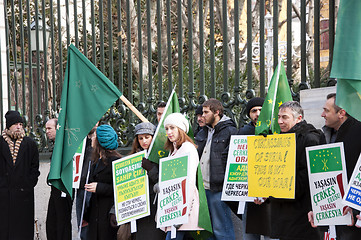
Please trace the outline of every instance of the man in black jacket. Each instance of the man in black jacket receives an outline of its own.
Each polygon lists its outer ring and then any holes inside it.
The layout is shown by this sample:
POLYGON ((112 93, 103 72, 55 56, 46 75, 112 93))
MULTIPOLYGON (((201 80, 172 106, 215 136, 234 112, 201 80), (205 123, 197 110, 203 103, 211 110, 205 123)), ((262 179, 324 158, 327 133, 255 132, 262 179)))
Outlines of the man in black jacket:
MULTIPOLYGON (((51 191, 49 200, 48 207, 46 222, 46 234, 48 240, 63 240, 72 239, 71 217, 72 205, 72 201, 70 196, 51 185, 51 191)), ((46 135, 50 141, 55 141, 56 133, 57 119, 55 118, 47 121, 46 126, 46 135)))
POLYGON ((253 98, 249 101, 248 102, 246 106, 246 112, 251 121, 246 125, 239 129, 238 135, 254 135, 255 133, 255 127, 262 108, 262 106, 264 102, 264 98, 258 97, 254 97, 256 98, 253 98))
POLYGON ((34 239, 34 188, 37 183, 39 174, 39 158, 38 149, 35 142, 29 137, 25 136, 25 132, 23 126, 23 120, 18 111, 9 111, 5 114, 6 122, 6 127, 0 137, 0 239, 34 239))
MULTIPOLYGON (((327 95, 327 99, 323 107, 323 111, 321 115, 325 120, 325 125, 323 128, 327 143, 343 142, 348 181, 351 177, 361 151, 361 143, 360 139, 361 133, 361 123, 347 113, 346 111, 335 104, 336 94, 332 93, 327 95)), ((348 240, 359 239, 361 235, 361 229, 352 226, 338 225, 336 229, 337 240, 348 240)), ((313 215, 311 211, 309 214, 309 220, 312 226, 316 227, 313 223, 313 215)), ((320 231, 327 231, 327 228, 319 227, 320 231)), ((354 211, 354 215, 360 212, 358 211, 354 211)))
POLYGON ((311 227, 308 221, 307 214, 311 206, 308 176, 306 156, 306 147, 322 144, 325 142, 323 133, 312 125, 303 120, 303 110, 299 103, 294 101, 282 103, 279 109, 278 122, 282 133, 295 133, 296 139, 296 150, 295 199, 279 199, 270 197, 271 211, 271 237, 286 240, 315 240, 319 238, 317 230, 311 227))
POLYGON ((230 240, 235 239, 233 224, 231 218, 231 212, 227 204, 221 201, 221 196, 226 166, 226 162, 222 158, 222 153, 228 147, 231 135, 235 135, 237 132, 236 124, 229 118, 223 115, 223 107, 220 101, 213 99, 208 99, 203 105, 203 115, 206 125, 202 130, 200 130, 195 139, 196 143, 198 146, 198 150, 203 178, 204 186, 206 190, 207 200, 210 213, 214 236, 212 239, 225 239, 230 240))

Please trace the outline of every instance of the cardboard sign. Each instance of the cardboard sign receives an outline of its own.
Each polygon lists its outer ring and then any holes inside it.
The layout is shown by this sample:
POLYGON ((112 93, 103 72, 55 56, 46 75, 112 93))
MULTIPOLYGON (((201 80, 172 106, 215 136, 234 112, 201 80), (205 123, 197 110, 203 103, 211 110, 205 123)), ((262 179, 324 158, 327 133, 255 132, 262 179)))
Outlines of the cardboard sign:
POLYGON ((145 151, 142 151, 112 162, 113 181, 114 191, 114 197, 116 217, 118 225, 126 223, 150 215, 149 195, 148 176, 141 166, 141 161, 145 155, 145 151))
POLYGON ((310 147, 306 148, 308 172, 312 206, 314 217, 314 224, 319 226, 326 225, 344 225, 351 224, 351 214, 343 215, 343 210, 345 206, 342 203, 342 198, 344 195, 344 190, 347 186, 347 178, 344 154, 343 143, 328 144, 310 147))
POLYGON ((175 224, 183 224, 188 222, 189 208, 189 185, 187 177, 188 173, 188 164, 189 154, 175 157, 169 157, 160 159, 159 184, 160 192, 158 196, 157 228, 171 226, 175 224))
POLYGON ((249 201, 253 202, 254 197, 248 197, 248 173, 247 140, 247 136, 243 135, 232 135, 230 141, 228 155, 223 187, 221 201, 249 201))
POLYGON ((247 136, 248 148, 248 184, 249 188, 248 195, 254 197, 267 197, 272 196, 278 198, 282 198, 295 199, 295 134, 282 134, 262 136, 247 136))
POLYGON ((83 165, 85 152, 86 144, 86 137, 79 146, 73 158, 73 188, 78 189, 79 189, 80 183, 81 174, 83 165))
POLYGON ((361 211, 361 154, 355 167, 352 175, 348 185, 346 193, 343 198, 343 204, 347 205, 353 208, 361 211))

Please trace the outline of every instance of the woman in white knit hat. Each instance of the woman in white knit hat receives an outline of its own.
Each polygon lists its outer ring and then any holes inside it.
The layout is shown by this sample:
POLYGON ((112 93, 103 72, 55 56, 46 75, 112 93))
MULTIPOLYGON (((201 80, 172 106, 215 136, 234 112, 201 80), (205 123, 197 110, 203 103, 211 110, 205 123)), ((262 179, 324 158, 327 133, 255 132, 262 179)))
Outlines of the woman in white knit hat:
MULTIPOLYGON (((196 182, 197 168, 199 163, 199 159, 197 151, 196 146, 191 138, 187 134, 189 130, 189 124, 187 119, 180 113, 174 113, 167 116, 164 122, 164 125, 168 139, 165 145, 165 149, 170 151, 169 156, 175 156, 182 155, 189 152, 189 170, 187 178, 189 182, 190 190, 190 194, 189 199, 190 207, 188 223, 178 226, 176 237, 177 240, 181 240, 186 235, 186 231, 203 230, 202 228, 198 227, 199 203, 199 198, 198 191, 196 186, 196 182)), ((167 235, 166 240, 171 239, 171 235, 170 233, 171 227, 168 227, 164 230, 167 231, 167 235)))

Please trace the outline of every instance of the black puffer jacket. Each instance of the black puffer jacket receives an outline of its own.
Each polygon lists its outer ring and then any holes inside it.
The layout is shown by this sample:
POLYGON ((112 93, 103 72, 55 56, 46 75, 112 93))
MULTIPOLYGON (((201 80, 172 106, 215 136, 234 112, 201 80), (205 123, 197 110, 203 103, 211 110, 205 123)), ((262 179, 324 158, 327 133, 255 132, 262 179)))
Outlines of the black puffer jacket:
POLYGON ((308 220, 307 214, 311 209, 311 204, 309 186, 307 165, 305 148, 311 146, 319 145, 325 143, 325 138, 321 130, 315 129, 313 125, 305 123, 307 121, 302 121, 289 130, 287 133, 296 133, 296 180, 295 199, 290 200, 288 199, 282 199, 270 198, 271 208, 271 238, 279 238, 283 240, 315 240, 319 239, 318 233, 316 229, 312 228, 308 220))
MULTIPOLYGON (((225 116, 223 116, 221 120, 217 123, 215 127, 215 131, 213 135, 211 144, 210 163, 210 190, 220 192, 218 191, 222 191, 225 171, 227 160, 222 160, 222 154, 228 147, 231 135, 237 135, 237 130, 236 125, 233 120, 225 116)), ((200 130, 195 138, 195 141, 198 146, 198 152, 200 159, 203 152, 204 148, 206 144, 208 133, 208 129, 209 128, 205 127, 201 130, 200 130)))

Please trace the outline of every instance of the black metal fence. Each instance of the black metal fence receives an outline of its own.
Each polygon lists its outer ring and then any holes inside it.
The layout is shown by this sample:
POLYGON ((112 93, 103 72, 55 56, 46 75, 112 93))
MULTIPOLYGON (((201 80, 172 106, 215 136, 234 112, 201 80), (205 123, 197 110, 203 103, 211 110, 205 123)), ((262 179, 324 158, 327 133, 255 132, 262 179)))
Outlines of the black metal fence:
MULTIPOLYGON (((1 86, 1 105, 0 114, 4 116, 4 109, 16 109, 26 116, 28 132, 37 140, 41 151, 46 151, 48 146, 44 131, 44 125, 47 119, 57 115, 59 105, 66 62, 67 47, 71 42, 85 54, 120 90, 148 119, 154 122, 157 102, 166 101, 172 89, 175 85, 182 111, 187 112, 190 117, 194 117, 194 109, 208 98, 213 97, 219 99, 223 104, 228 115, 241 125, 247 121, 243 110, 247 100, 255 96, 265 96, 269 77, 281 58, 285 62, 288 78, 293 92, 310 87, 321 87, 332 82, 328 81, 328 74, 331 64, 335 24, 335 0, 283 0, 276 1, 254 0, 196 0, 97 0, 62 1, 45 0, 41 1, 19 0, 7 0, 4 5, 6 44, 6 58, 7 74, 7 87, 1 86), (321 53, 326 54, 330 57, 325 67, 321 67, 321 53), (3 101, 3 92, 7 89, 9 98, 7 102, 3 101), (328 19, 328 26, 320 28, 320 22, 328 19), (286 36, 282 38, 282 32, 286 32, 286 36), (326 40, 327 49, 320 47, 325 45, 326 40)), ((139 120, 120 102, 116 102, 104 117, 102 121, 110 122, 120 132, 120 143, 122 147, 130 145, 134 124, 139 120)))

